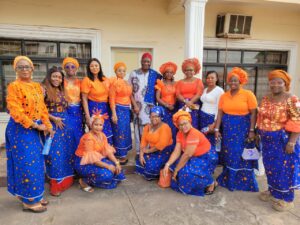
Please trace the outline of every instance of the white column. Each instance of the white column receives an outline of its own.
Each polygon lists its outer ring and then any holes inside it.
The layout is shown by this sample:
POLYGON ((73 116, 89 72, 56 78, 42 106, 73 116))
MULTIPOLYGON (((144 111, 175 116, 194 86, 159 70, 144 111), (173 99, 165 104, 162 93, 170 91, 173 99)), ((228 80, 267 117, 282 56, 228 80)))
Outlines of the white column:
POLYGON ((203 57, 203 51, 204 33, 205 7, 207 0, 185 0, 183 5, 185 9, 185 58, 195 57, 199 59, 202 65, 203 57))

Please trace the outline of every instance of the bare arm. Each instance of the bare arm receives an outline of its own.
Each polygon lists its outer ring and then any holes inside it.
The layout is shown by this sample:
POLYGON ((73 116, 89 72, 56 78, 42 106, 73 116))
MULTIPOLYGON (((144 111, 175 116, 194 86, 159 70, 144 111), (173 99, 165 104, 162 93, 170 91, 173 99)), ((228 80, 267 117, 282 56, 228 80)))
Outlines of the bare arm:
POLYGON ((90 115, 88 105, 88 94, 84 93, 82 93, 82 103, 85 115, 87 125, 90 127, 90 115))

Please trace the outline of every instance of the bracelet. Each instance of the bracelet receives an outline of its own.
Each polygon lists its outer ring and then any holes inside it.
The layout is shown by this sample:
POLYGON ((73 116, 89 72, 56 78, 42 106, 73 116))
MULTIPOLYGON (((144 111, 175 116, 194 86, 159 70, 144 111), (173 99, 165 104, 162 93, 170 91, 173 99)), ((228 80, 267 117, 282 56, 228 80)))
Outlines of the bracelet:
POLYGON ((252 127, 252 129, 250 129, 250 132, 254 132, 255 131, 252 127))
POLYGON ((214 129, 215 133, 216 132, 220 130, 217 128, 214 129))
POLYGON ((116 161, 115 163, 116 167, 118 165, 120 165, 120 161, 116 161))
POLYGON ((286 144, 292 147, 295 147, 296 143, 290 142, 289 142, 286 144))
POLYGON ((168 163, 164 164, 169 167, 170 167, 170 164, 168 163))

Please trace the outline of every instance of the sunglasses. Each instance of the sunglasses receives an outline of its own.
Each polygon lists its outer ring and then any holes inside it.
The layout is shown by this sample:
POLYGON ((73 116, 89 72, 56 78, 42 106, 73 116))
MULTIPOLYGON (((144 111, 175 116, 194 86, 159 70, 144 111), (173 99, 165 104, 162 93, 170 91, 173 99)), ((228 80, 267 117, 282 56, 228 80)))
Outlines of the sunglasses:
POLYGON ((64 67, 66 68, 64 69, 76 69, 76 66, 74 65, 70 65, 72 66, 68 65, 64 67))

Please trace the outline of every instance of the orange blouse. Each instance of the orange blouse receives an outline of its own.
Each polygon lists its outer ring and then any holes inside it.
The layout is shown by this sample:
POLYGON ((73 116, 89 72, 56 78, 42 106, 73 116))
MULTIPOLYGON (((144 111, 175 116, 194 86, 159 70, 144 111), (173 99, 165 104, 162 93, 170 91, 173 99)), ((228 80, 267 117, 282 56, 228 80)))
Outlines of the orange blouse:
POLYGON ((300 132, 300 101, 297 96, 293 96, 289 97, 286 101, 275 103, 271 102, 269 98, 266 95, 262 100, 262 101, 258 110, 257 125, 259 129, 267 131, 277 131, 283 129, 292 132, 300 132))
POLYGON ((116 104, 127 105, 131 105, 131 99, 130 99, 132 92, 132 88, 126 80, 117 78, 118 77, 114 77, 110 79, 110 80, 109 97, 110 107, 113 108, 115 108, 116 104))
POLYGON ((80 89, 81 81, 79 79, 75 79, 74 82, 69 82, 66 78, 64 81, 64 85, 66 98, 69 104, 76 104, 80 103, 81 100, 80 95, 80 89))
POLYGON ((255 96, 251 91, 243 89, 240 89, 237 94, 236 93, 233 97, 230 92, 230 91, 225 92, 220 98, 219 103, 219 109, 221 109, 224 113, 232 115, 245 115, 249 114, 250 110, 256 109, 257 107, 257 101, 255 96))
POLYGON ((161 100, 171 105, 174 105, 176 101, 176 83, 170 84, 172 85, 167 85, 161 80, 157 80, 156 82, 155 89, 160 91, 161 95, 161 100))
POLYGON ((11 117, 13 118, 15 122, 20 123, 23 127, 28 128, 34 124, 34 120, 41 120, 44 125, 51 130, 52 126, 49 120, 49 116, 48 111, 44 102, 44 97, 42 88, 40 84, 35 82, 24 82, 17 80, 8 85, 7 91, 7 108, 11 117))
POLYGON ((110 84, 109 79, 104 77, 102 82, 97 79, 94 81, 90 80, 88 77, 86 77, 82 80, 81 85, 81 92, 88 95, 88 99, 98 102, 107 102, 108 100, 110 84))
POLYGON ((210 142, 209 141, 205 136, 205 135, 196 129, 192 127, 185 138, 184 134, 180 131, 178 132, 176 138, 176 142, 181 144, 182 150, 184 153, 187 146, 196 146, 195 152, 193 156, 198 156, 202 155, 206 153, 210 150, 211 146, 210 142))
POLYGON ((113 150, 113 147, 108 144, 107 138, 104 133, 101 133, 100 138, 103 141, 99 141, 95 136, 95 135, 90 132, 88 132, 81 137, 80 142, 76 151, 75 154, 76 155, 80 157, 81 157, 85 156, 88 152, 93 151, 95 151, 99 153, 104 157, 102 158, 106 157, 107 153, 107 151, 113 150))
POLYGON ((150 147, 154 147, 159 150, 161 151, 168 146, 172 144, 173 140, 172 139, 172 133, 171 129, 167 124, 162 122, 162 124, 158 129, 153 132, 150 129, 150 124, 149 124, 144 127, 141 142, 141 148, 143 148, 149 145, 150 147))
POLYGON ((178 81, 176 85, 176 95, 182 95, 185 99, 189 99, 193 98, 196 94, 202 95, 204 88, 202 81, 198 78, 197 78, 192 82, 186 82, 183 80, 178 81))

